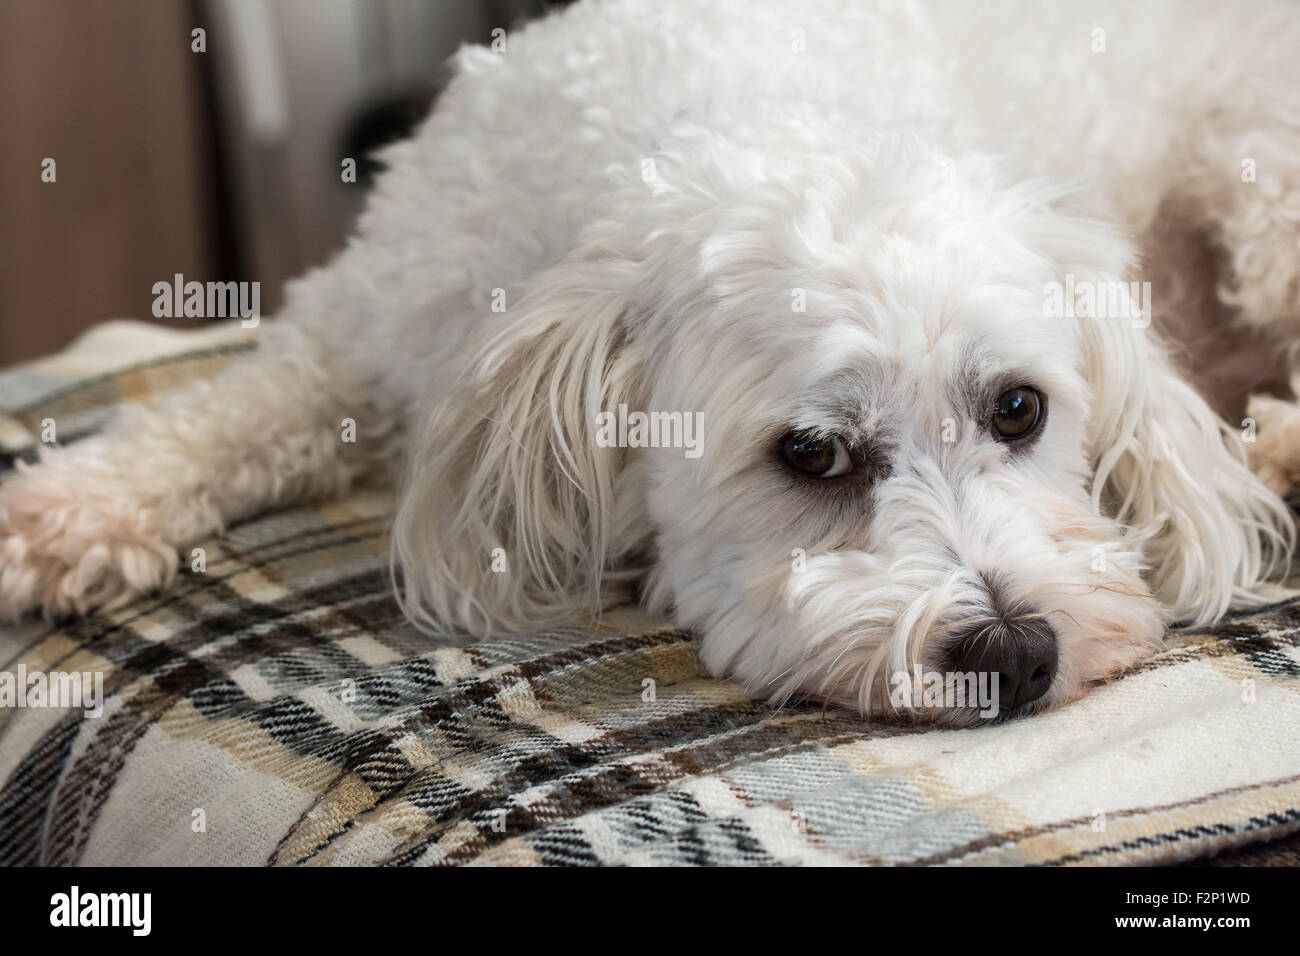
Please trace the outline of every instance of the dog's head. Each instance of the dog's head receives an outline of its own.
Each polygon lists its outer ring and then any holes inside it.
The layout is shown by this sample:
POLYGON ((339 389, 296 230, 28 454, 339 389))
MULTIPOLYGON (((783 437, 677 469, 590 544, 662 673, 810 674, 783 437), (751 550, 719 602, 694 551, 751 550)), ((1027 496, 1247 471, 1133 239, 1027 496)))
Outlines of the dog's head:
POLYGON ((1231 435, 1175 372, 1155 342, 1141 286, 1131 286, 1131 245, 1106 225, 1068 213, 1061 192, 1035 183, 1006 185, 992 160, 954 162, 903 138, 831 157, 697 149, 694 163, 662 157, 652 177, 629 184, 618 214, 594 225, 573 255, 529 280, 510 327, 475 358, 452 394, 432 397, 413 442, 393 544, 408 613, 422 624, 454 623, 479 633, 533 628, 636 593, 700 632, 706 666, 774 699, 810 694, 879 713, 902 712, 961 724, 1000 710, 1034 710, 1067 700, 1153 650, 1171 618, 1207 622, 1250 595, 1292 533, 1286 510, 1246 469, 1231 435))

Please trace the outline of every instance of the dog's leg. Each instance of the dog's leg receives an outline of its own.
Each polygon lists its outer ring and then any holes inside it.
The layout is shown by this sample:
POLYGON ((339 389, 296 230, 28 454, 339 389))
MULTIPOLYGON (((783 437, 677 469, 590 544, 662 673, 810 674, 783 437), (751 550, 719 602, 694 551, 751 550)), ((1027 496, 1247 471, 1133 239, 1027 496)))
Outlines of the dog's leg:
MULTIPOLYGON (((1236 314, 1236 322, 1271 341, 1292 362, 1300 339, 1300 116, 1290 124, 1280 123, 1268 130, 1248 131, 1223 142, 1222 151, 1230 159, 1235 150, 1238 174, 1230 189, 1207 199, 1217 239, 1222 244, 1229 273, 1220 290, 1220 298, 1236 314)), ((1269 488, 1285 499, 1294 498, 1300 489, 1300 406, 1268 395, 1254 395, 1247 404, 1243 433, 1250 466, 1269 488)))
POLYGON ((43 453, 40 460, 0 486, 0 618, 15 618, 35 610, 56 616, 114 607, 169 582, 176 572, 178 551, 236 519, 299 499, 340 494, 369 462, 378 442, 376 422, 349 401, 342 384, 310 352, 306 337, 287 324, 269 331, 259 352, 230 366, 212 381, 190 386, 154 409, 134 405, 123 409, 99 435, 43 453), (343 418, 355 418, 363 439, 350 443, 343 418))
MULTIPOLYGON (((1259 47, 1275 55, 1259 57, 1246 78, 1204 97, 1202 119, 1188 135, 1186 149, 1176 151, 1176 199, 1196 217, 1196 225, 1218 247, 1221 257, 1218 294, 1223 322, 1222 350, 1253 340, 1273 349, 1280 359, 1277 369, 1260 367, 1255 391, 1276 387, 1262 380, 1277 370, 1282 383, 1300 345, 1300 99, 1296 93, 1300 75, 1294 54, 1300 53, 1300 31, 1290 27, 1259 47)), ((1241 428, 1252 469, 1281 497, 1293 496, 1300 486, 1300 406, 1258 394, 1248 402, 1241 428)))

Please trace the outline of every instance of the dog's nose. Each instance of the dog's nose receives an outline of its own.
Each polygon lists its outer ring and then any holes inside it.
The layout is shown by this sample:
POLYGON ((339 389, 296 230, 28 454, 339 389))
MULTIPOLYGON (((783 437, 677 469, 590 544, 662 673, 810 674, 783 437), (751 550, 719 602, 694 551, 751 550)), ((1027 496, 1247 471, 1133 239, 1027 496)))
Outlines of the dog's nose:
POLYGON ((1051 626, 1040 617, 975 627, 967 631, 954 645, 951 654, 955 670, 980 674, 987 672, 998 674, 1000 707, 1014 709, 1036 700, 1048 691, 1056 674, 1058 661, 1057 637, 1051 626))

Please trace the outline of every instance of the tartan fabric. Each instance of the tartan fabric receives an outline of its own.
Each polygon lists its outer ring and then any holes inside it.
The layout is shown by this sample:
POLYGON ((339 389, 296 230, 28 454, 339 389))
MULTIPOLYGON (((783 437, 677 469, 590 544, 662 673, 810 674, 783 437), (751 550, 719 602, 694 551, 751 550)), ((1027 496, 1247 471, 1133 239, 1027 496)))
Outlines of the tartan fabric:
MULTIPOLYGON (((1168 650, 1131 673, 1046 716, 966 730, 936 731, 878 722, 809 704, 774 709, 703 673, 691 636, 625 607, 601 622, 487 642, 434 640, 404 622, 390 593, 385 536, 392 509, 390 493, 369 489, 334 504, 290 510, 244 523, 206 544, 207 569, 114 614, 59 626, 21 625, 0 636, 0 671, 102 671, 108 700, 101 718, 55 709, 0 709, 0 861, 6 864, 1083 864, 1180 862, 1300 833, 1300 606, 1286 603, 1224 624, 1212 632, 1171 635, 1168 650)), ((56 417, 63 437, 92 431, 122 398, 149 401, 178 382, 210 373, 251 342, 219 333, 198 348, 141 362, 127 352, 105 360, 132 367, 96 376, 62 371, 58 359, 0 374, 0 449, 27 455, 43 418, 56 417)), ((1253 847, 1223 861, 1268 857, 1253 847)))

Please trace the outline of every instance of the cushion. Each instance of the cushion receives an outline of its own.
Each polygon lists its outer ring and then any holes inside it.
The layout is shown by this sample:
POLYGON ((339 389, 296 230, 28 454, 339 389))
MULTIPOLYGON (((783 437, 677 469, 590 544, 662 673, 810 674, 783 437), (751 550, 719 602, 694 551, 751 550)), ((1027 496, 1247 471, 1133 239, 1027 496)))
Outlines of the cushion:
MULTIPOLYGON (((203 563, 187 554, 174 587, 112 613, 53 626, 35 621, 0 629, 0 673, 82 672, 103 675, 103 714, 35 707, 0 707, 0 864, 1169 864, 1285 837, 1300 828, 1300 604, 1282 603, 1203 631, 1171 633, 1166 651, 1074 703, 1043 715, 964 730, 939 730, 875 720, 808 702, 773 708, 703 671, 692 635, 627 606, 591 622, 488 641, 428 637, 405 622, 392 596, 386 542, 392 492, 370 488, 336 502, 265 515, 201 544, 203 563)), ((122 400, 148 402, 254 348, 257 334, 230 324, 184 334, 135 323, 112 323, 61 355, 0 374, 0 465, 33 456, 43 418, 55 418, 62 442, 93 432, 122 400)))

